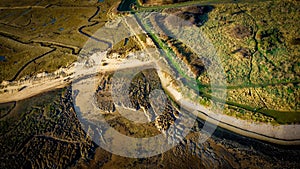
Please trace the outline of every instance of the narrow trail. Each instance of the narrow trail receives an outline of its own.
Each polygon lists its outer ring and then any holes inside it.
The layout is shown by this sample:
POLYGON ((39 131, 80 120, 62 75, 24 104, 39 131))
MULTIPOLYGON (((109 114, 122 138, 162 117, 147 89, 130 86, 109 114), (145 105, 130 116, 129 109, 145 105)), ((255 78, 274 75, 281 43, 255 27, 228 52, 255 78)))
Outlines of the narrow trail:
MULTIPOLYGON (((210 94, 204 90, 198 90, 193 86, 189 86, 190 88, 195 90, 199 92, 200 95, 211 99, 216 102, 222 103, 226 103, 227 105, 246 110, 253 112, 257 112, 269 116, 266 112, 266 110, 258 108, 259 107, 253 107, 235 102, 230 101, 215 97, 210 94)), ((162 44, 158 42, 157 39, 156 35, 150 33, 149 36, 157 47, 163 49, 164 52, 168 53, 169 51, 164 48, 166 47, 159 45, 162 44)), ((151 30, 146 29, 146 26, 144 26, 141 20, 138 16, 135 15, 135 17, 138 23, 141 27, 143 29, 147 31, 145 32, 151 32, 151 30)), ((271 110, 267 110, 272 112, 281 113, 298 112, 300 113, 299 111, 285 111, 271 110)), ((253 86, 256 86, 254 85, 250 84, 253 86)))
MULTIPOLYGON (((269 139, 271 139, 276 142, 300 142, 300 139, 288 139, 272 137, 272 136, 264 134, 254 131, 240 127, 236 126, 232 124, 213 117, 203 112, 199 112, 209 118, 219 122, 220 123, 226 126, 228 126, 232 128, 234 128, 241 131, 241 132, 245 132, 249 134, 249 133, 252 134, 257 135, 257 136, 253 138, 257 138, 258 135, 259 139, 261 137, 269 139)), ((230 131, 229 129, 221 125, 220 126, 230 131)), ((240 134, 239 132, 236 133, 240 134)))
MULTIPOLYGON (((35 43, 44 46, 52 48, 51 50, 43 54, 32 59, 22 66, 12 79, 9 81, 13 81, 16 80, 23 70, 31 63, 40 58, 44 57, 53 52, 57 50, 56 49, 55 46, 65 48, 71 49, 73 54, 78 54, 80 50, 74 49, 74 47, 71 47, 63 44, 47 42, 34 41, 24 42, 22 41, 18 38, 12 35, 10 35, 6 33, 0 32, 0 36, 1 35, 8 38, 23 44, 30 44, 35 43)), ((79 28, 79 32, 80 32, 84 35, 97 41, 99 41, 110 45, 111 47, 111 43, 101 40, 88 34, 83 31, 84 28, 96 25, 100 22, 96 21, 93 21, 93 18, 99 14, 100 8, 98 5, 96 12, 87 20, 93 24, 83 26, 79 28)), ((252 87, 256 88, 257 87, 262 87, 275 85, 286 84, 290 83, 297 84, 300 82, 298 81, 294 81, 296 82, 285 82, 266 84, 253 84, 238 86, 228 86, 227 89, 235 89, 252 87)), ((263 110, 247 106, 248 105, 242 105, 237 103, 229 102, 227 101, 226 103, 233 106, 252 111, 255 110, 259 112, 263 110)), ((142 24, 140 23, 138 19, 136 20, 138 21, 140 26, 144 29, 142 24)), ((219 100, 220 101, 224 102, 224 100, 219 100)), ((218 99, 214 98, 215 99, 218 101, 218 99)))

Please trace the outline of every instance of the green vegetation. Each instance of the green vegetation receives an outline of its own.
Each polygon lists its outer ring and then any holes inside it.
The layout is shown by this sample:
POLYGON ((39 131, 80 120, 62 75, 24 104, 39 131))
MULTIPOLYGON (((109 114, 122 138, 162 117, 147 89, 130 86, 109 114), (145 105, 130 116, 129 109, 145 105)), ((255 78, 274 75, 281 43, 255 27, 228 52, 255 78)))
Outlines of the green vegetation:
MULTIPOLYGON (((299 70, 299 60, 297 56, 299 49, 298 45, 291 46, 289 43, 295 39, 287 36, 287 30, 295 33, 295 37, 300 36, 295 32, 298 28, 297 24, 283 24, 283 23, 297 20, 298 15, 294 15, 295 6, 299 6, 298 2, 277 2, 262 2, 257 5, 251 3, 235 4, 216 4, 214 9, 209 15, 208 21, 200 28, 212 41, 218 52, 227 72, 228 84, 228 98, 225 103, 230 106, 225 108, 225 113, 232 112, 233 107, 240 109, 244 111, 233 111, 236 116, 245 119, 251 119, 257 121, 261 121, 284 124, 289 123, 300 123, 300 117, 298 96, 299 76, 295 70, 299 70), (254 18, 257 16, 264 16, 264 18, 269 18, 264 15, 253 13, 258 12, 266 12, 269 10, 273 12, 272 19, 254 18), (289 5, 289 12, 279 15, 273 11, 284 10, 284 5, 289 5), (282 24, 279 24, 275 22, 275 16, 280 18, 276 20, 282 24), (261 20, 265 22, 263 26, 259 22, 261 20), (283 20, 290 17, 294 17, 287 20, 283 20), (246 111, 249 113, 242 113, 246 111), (292 26, 286 27, 288 25, 292 26)), ((164 38, 151 32, 151 25, 150 21, 142 22, 145 29, 150 32, 150 36, 157 45, 163 50, 170 65, 176 72, 188 82, 192 80, 180 67, 175 54, 169 46, 165 44, 164 38)), ((207 77, 205 73, 197 79, 198 87, 186 83, 188 87, 195 90, 199 89, 202 97, 212 98, 205 87, 210 83, 203 83, 202 79, 207 77)), ((214 101, 222 101, 215 97, 214 101)), ((191 36, 186 33, 185 37, 191 36)))
POLYGON ((1 70, 0 73, 0 83, 4 80, 14 81, 26 76, 32 76, 42 72, 46 72, 51 73, 62 67, 67 67, 76 60, 80 50, 85 44, 88 38, 93 38, 103 42, 104 46, 108 44, 99 37, 92 37, 93 33, 104 25, 109 17, 107 12, 119 2, 118 0, 98 2, 93 1, 70 1, 68 0, 63 2, 55 0, 50 3, 45 1, 41 2, 37 0, 21 1, 23 2, 5 0, 0 2, 1 6, 0 20, 1 24, 0 29, 0 55, 6 59, 0 61, 1 70), (13 8, 17 6, 18 8, 13 8))
POLYGON ((135 4, 137 0, 122 0, 120 4, 117 9, 120 11, 131 11, 132 8, 131 7, 132 4, 135 4))
POLYGON ((43 55, 41 54, 46 53, 49 49, 42 47, 38 48, 40 47, 37 45, 33 46, 19 43, 12 40, 6 39, 0 36, 1 45, 0 56, 5 56, 5 60, 0 62, 1 69, 0 74, 0 81, 7 80, 9 80, 13 78, 18 70, 25 64, 30 61, 30 60, 36 56, 43 55))
MULTIPOLYGON (((161 1, 157 2, 153 1, 147 4, 144 4, 140 1, 142 0, 122 0, 119 7, 118 6, 118 10, 123 11, 156 11, 161 9, 174 8, 178 8, 187 6, 198 5, 206 5, 230 3, 236 3, 240 1, 234 0, 188 0, 175 3, 174 2, 164 3, 168 1, 161 1), (151 3, 156 3, 155 5, 151 5, 151 3), (134 7, 131 6, 133 5, 134 7)), ((254 0, 256 1, 250 0, 244 0, 240 2, 243 3, 254 3, 264 1, 266 0, 254 0)))
MULTIPOLYGON (((157 46, 161 48, 163 55, 174 72, 185 82, 187 89, 185 95, 207 106, 221 102, 226 102, 224 113, 238 118, 275 124, 287 124, 300 123, 300 59, 300 35, 298 22, 300 18, 300 2, 295 0, 255 1, 243 1, 243 3, 230 3, 234 0, 196 0, 187 2, 157 6, 143 6, 136 0, 123 0, 118 9, 125 11, 161 11, 167 9, 198 4, 214 4, 213 10, 206 15, 199 15, 200 20, 206 21, 196 26, 212 41, 224 66, 228 85, 227 99, 223 100, 211 95, 207 73, 200 71, 196 78, 192 77, 182 67, 183 63, 190 67, 189 57, 179 57, 178 54, 189 55, 187 47, 183 45, 173 45, 181 42, 171 38, 167 40, 159 34, 151 32, 154 26, 152 21, 140 22, 157 46), (193 92, 199 90, 201 95, 195 96, 193 92), (137 4, 131 10, 131 3, 137 4)), ((198 145, 199 122, 194 127, 192 133, 185 138, 182 143, 161 155, 143 159, 129 158, 113 155, 97 146, 82 128, 90 127, 95 131, 92 125, 83 126, 78 120, 79 115, 74 110, 73 94, 70 87, 43 93, 20 101, 0 104, 0 148, 1 159, 0 168, 138 168, 142 168, 146 165, 153 168, 176 167, 180 166, 184 168, 211 168, 217 164, 217 168, 228 166, 236 168, 250 164, 253 168, 264 165, 268 168, 279 168, 284 165, 290 168, 297 165, 297 157, 293 158, 295 151, 282 149, 275 146, 273 151, 284 152, 282 156, 276 154, 271 157, 264 155, 255 149, 265 144, 254 141, 254 148, 250 145, 240 149, 235 147, 240 145, 240 137, 232 134, 224 138, 230 132, 217 129, 216 133, 221 133, 221 139, 209 138, 205 144, 198 145), (276 158, 278 163, 273 163, 276 158)), ((93 34, 110 19, 115 17, 114 13, 120 14, 112 9, 121 0, 88 1, 72 0, 54 0, 50 2, 37 0, 18 1, 4 0, 0 2, 1 9, 0 18, 0 83, 4 80, 17 80, 21 78, 33 76, 41 72, 50 73, 73 63, 88 39, 97 41, 104 49, 112 47, 111 52, 118 53, 125 57, 128 53, 143 49, 138 42, 137 37, 146 43, 148 35, 142 34, 125 39, 112 46, 106 39, 107 31, 97 35, 93 34)), ((160 133, 154 123, 144 124, 136 124, 117 113, 104 115, 108 123, 121 133, 133 137, 151 137, 160 133)), ((144 90, 150 90, 143 75, 157 78, 148 80, 154 86, 161 86, 157 74, 150 70, 137 75, 131 84, 131 101, 143 106, 149 99, 149 91, 145 94, 144 90)), ((193 37, 192 32, 182 31, 183 36, 193 37)), ((174 31, 167 24, 162 31, 174 31)), ((103 97, 101 101, 106 102, 107 93, 101 93, 103 97)), ((166 123, 174 123, 168 119, 162 119, 166 123)), ((110 84, 105 82, 108 89, 110 84)), ((251 141, 243 137, 242 140, 251 141)), ((184 7, 183 12, 188 12, 184 7)), ((140 21, 144 18, 136 18, 140 21)))
MULTIPOLYGON (((300 18, 296 11, 300 6, 299 2, 293 1, 273 1, 271 2, 262 2, 257 4, 247 3, 239 4, 215 5, 215 9, 209 14, 209 20, 200 29, 209 37, 216 48, 222 61, 227 74, 228 88, 228 101, 244 105, 248 105, 254 108, 251 113, 243 117, 247 119, 251 118, 258 113, 274 118, 276 122, 285 124, 288 123, 299 123, 300 119, 299 114, 299 96, 297 88, 300 79, 297 71, 299 68, 299 56, 299 46, 291 45, 290 42, 295 37, 299 37, 299 26, 294 22, 300 18), (237 37, 245 33, 241 31, 231 31, 238 25, 244 27, 252 31, 251 35, 238 38, 237 37), (247 56, 242 52, 247 49, 247 56), (238 49, 238 52, 232 52, 238 49)), ((237 115, 240 112, 236 111, 237 115)))
MULTIPOLYGON (((298 1, 254 1, 258 3, 244 1, 240 3, 229 3, 233 1, 194 1, 158 6, 141 6, 138 1, 122 1, 118 10, 131 10, 130 4, 135 3, 138 11, 159 11, 172 12, 173 8, 180 8, 183 12, 188 9, 179 7, 197 4, 213 4, 213 10, 204 16, 196 16, 205 21, 198 25, 200 30, 209 38, 216 49, 225 69, 228 84, 228 98, 225 102, 232 107, 238 107, 250 112, 263 114, 273 118, 280 123, 299 123, 299 93, 300 72, 299 27, 296 21, 300 20, 298 1)), ((75 9, 67 8, 70 4, 68 0, 56 8, 46 7, 40 4, 41 8, 23 9, 14 9, 9 7, 10 5, 3 5, 5 7, 0 15, 1 21, 0 35, 1 47, 0 55, 2 59, 0 61, 1 68, 0 81, 7 80, 17 80, 28 75, 32 76, 40 72, 52 72, 58 69, 69 65, 76 60, 76 56, 89 37, 109 46, 102 35, 92 35, 111 17, 106 14, 119 1, 115 0, 96 3, 81 2, 75 9), (50 15, 40 15, 41 12, 46 12, 50 15), (80 7, 83 3, 86 7, 80 7)), ((176 55, 178 51, 187 56, 186 47, 182 45, 175 45, 176 41, 165 41, 163 36, 151 33, 152 21, 148 21, 144 26, 153 40, 163 51, 169 64, 180 77, 187 82, 189 88, 200 91, 202 99, 200 102, 207 104, 211 98, 209 86, 209 80, 207 73, 203 72, 195 79, 182 69, 181 63, 190 64, 186 62, 181 62, 176 55)), ((131 37, 114 45, 112 51, 125 56, 128 52, 142 49, 137 42, 135 37, 131 37)), ((193 37, 192 32, 182 30, 182 35, 186 37, 193 37)), ((32 4, 33 0, 29 2, 15 2, 11 5, 25 5, 32 4)), ((146 42, 146 36, 138 35, 142 41, 146 42)), ((164 31, 174 31, 166 25, 164 31)))
POLYGON ((283 43, 282 36, 278 29, 268 29, 270 30, 261 31, 257 32, 256 37, 257 41, 258 39, 260 49, 266 53, 275 54, 274 52, 281 43, 283 43))
POLYGON ((111 55, 112 53, 116 53, 120 55, 121 58, 123 58, 127 57, 130 52, 134 53, 134 52, 142 50, 143 47, 142 46, 138 41, 137 37, 144 43, 146 43, 146 34, 138 34, 140 35, 133 36, 126 38, 125 39, 120 41, 113 45, 111 49, 109 50, 108 55, 111 55))

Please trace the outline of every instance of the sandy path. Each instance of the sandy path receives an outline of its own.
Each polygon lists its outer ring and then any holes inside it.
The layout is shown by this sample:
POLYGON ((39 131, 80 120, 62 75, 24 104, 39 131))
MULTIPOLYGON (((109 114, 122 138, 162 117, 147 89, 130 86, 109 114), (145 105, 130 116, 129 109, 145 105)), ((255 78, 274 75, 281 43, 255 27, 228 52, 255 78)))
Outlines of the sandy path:
POLYGON ((73 65, 67 68, 63 68, 58 70, 50 75, 46 75, 45 73, 41 73, 34 77, 28 80, 24 80, 9 82, 4 81, 1 85, 4 86, 0 90, 0 103, 4 103, 9 102, 22 100, 36 95, 44 92, 59 88, 63 88, 69 84, 74 80, 88 75, 92 75, 98 72, 112 71, 125 69, 137 67, 152 68, 154 64, 154 61, 143 62, 133 59, 129 60, 115 59, 105 59, 106 66, 102 66, 101 61, 106 53, 107 52, 102 53, 98 53, 91 56, 91 59, 95 61, 93 62, 100 63, 95 65, 89 69, 73 64, 73 65))
MULTIPOLYGON (((108 64, 104 66, 102 61, 106 52, 101 53, 96 53, 89 58, 94 63, 99 63, 89 68, 87 68, 79 64, 63 70, 67 75, 67 76, 58 75, 49 77, 41 77, 22 82, 15 82, 8 84, 2 83, 3 87, 0 91, 0 103, 21 100, 38 94, 47 91, 66 86, 73 80, 88 75, 92 75, 98 72, 112 71, 137 67, 150 68, 159 68, 159 64, 157 64, 153 61, 143 62, 133 59, 126 60, 122 59, 104 59, 104 63, 108 64), (157 65, 153 66, 153 64, 157 65)), ((300 125, 279 125, 275 126, 267 123, 255 122, 239 119, 220 113, 215 113, 202 105, 196 104, 189 100, 183 99, 182 95, 175 88, 172 84, 170 79, 164 77, 160 71, 158 71, 162 84, 165 90, 170 93, 174 100, 177 101, 181 100, 180 105, 188 110, 195 110, 195 106, 200 112, 196 113, 197 116, 223 128, 245 136, 279 144, 283 144, 287 145, 291 144, 296 145, 300 145, 300 125)), ((133 33, 137 30, 130 29, 133 33)))
POLYGON ((67 85, 70 81, 72 77, 72 75, 73 67, 69 67, 71 68, 60 69, 52 74, 51 75, 47 75, 44 73, 39 74, 33 78, 32 79, 21 81, 23 80, 11 82, 3 82, 2 85, 4 86, 0 91, 0 103, 23 100, 24 99, 37 95, 37 94, 52 90, 57 88, 61 88, 67 85), (61 76, 62 72, 66 73, 67 76, 61 76))
POLYGON ((287 145, 300 145, 300 125, 273 125, 269 123, 257 122, 249 121, 241 119, 237 119, 237 118, 220 113, 216 113, 210 110, 210 109, 198 104, 184 98, 181 93, 177 91, 171 83, 170 79, 164 77, 161 72, 158 71, 163 87, 179 105, 193 113, 197 116, 202 119, 206 119, 206 121, 226 129, 245 136, 278 144, 287 145), (198 113, 192 111, 194 110, 198 110, 198 113))
MULTIPOLYGON (((158 72, 163 86, 166 91, 170 93, 174 100, 177 101, 181 100, 179 104, 184 108, 188 110, 195 110, 195 106, 199 112, 195 114, 202 119, 204 119, 218 126, 242 135, 279 144, 288 145, 300 145, 300 125, 279 125, 275 126, 271 124, 258 122, 253 122, 232 117, 227 115, 215 113, 203 106, 196 104, 189 100, 185 100, 180 93, 174 87, 171 82, 171 79, 165 78, 159 70, 158 72)), ((7 86, 0 90, 2 92, 7 89, 9 91, 0 94, 0 101, 1 103, 20 100, 57 88, 62 88, 69 84, 73 80, 82 76, 94 73, 94 71, 101 71, 101 72, 118 70, 139 67, 160 69, 154 61, 142 62, 132 60, 108 59, 104 61, 109 64, 105 66, 96 66, 97 69, 90 70, 92 69, 79 70, 73 66, 67 69, 61 69, 55 73, 59 75, 47 77, 36 77, 36 80, 30 80, 18 83, 6 84, 7 86), (63 71, 68 75, 66 77, 58 74, 63 71), (77 74, 73 72, 76 69, 77 74), (20 90, 21 88, 25 89, 20 90)), ((100 54, 96 54, 91 57, 95 60, 101 60, 104 53, 100 54)))

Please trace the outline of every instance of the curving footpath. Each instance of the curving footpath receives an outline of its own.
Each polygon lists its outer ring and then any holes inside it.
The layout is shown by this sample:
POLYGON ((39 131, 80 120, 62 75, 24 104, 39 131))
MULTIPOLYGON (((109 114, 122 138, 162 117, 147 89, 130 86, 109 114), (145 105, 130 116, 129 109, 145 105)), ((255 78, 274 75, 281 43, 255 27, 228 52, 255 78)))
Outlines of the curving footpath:
MULTIPOLYGON (((162 73, 157 63, 156 65, 159 76, 163 87, 166 92, 169 93, 171 98, 181 106, 185 109, 190 111, 200 118, 204 120, 217 126, 241 135, 277 144, 284 145, 300 145, 300 125, 274 125, 267 123, 257 122, 253 122, 245 120, 240 119, 219 113, 215 113, 202 105, 196 104, 191 101, 184 98, 182 96, 174 87, 171 83, 171 79, 166 78, 162 73), (197 112, 194 111, 196 106, 197 112)), ((52 90, 57 88, 61 88, 67 86, 71 81, 75 79, 72 73, 74 66, 65 71, 69 72, 69 76, 61 77, 57 78, 53 77, 46 78, 34 81, 34 80, 24 83, 23 86, 28 86, 19 92, 17 89, 22 87, 22 85, 8 86, 0 91, 9 90, 13 90, 16 92, 8 92, 0 94, 0 103, 15 101, 24 99, 38 94, 43 92, 52 90)), ((127 69, 129 68, 150 66, 156 62, 135 63, 131 61, 123 62, 115 60, 115 64, 112 58, 109 64, 100 68, 101 72, 109 71, 113 71, 117 69, 127 69)), ((80 78, 79 75, 76 79, 80 78)))

